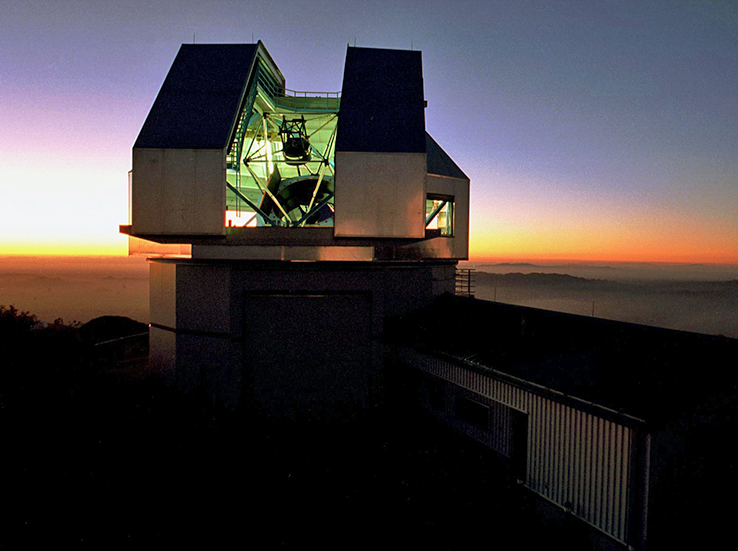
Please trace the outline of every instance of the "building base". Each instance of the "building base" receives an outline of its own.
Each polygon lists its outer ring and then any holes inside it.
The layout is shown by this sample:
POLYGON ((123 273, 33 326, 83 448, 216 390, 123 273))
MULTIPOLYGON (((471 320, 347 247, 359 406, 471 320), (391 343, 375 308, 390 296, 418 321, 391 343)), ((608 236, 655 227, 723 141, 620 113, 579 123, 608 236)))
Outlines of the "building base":
POLYGON ((150 259, 150 367, 185 393, 199 393, 219 406, 246 407, 274 419, 316 421, 353 419, 380 402, 382 393, 383 349, 381 342, 385 319, 427 306, 438 294, 453 292, 456 262, 410 263, 212 261, 207 260, 150 259))

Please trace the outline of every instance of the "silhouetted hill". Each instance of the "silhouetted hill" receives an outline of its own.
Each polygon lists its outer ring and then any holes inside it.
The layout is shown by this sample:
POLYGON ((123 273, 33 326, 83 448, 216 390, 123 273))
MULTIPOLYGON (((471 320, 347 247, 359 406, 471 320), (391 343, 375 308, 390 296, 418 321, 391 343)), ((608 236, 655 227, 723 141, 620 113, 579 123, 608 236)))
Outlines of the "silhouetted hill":
POLYGON ((708 264, 683 264, 619 262, 604 264, 585 262, 547 263, 532 263, 528 262, 512 263, 487 263, 461 262, 460 267, 474 267, 477 271, 501 274, 516 272, 527 273, 538 272, 548 274, 566 274, 580 277, 598 279, 605 278, 611 281, 626 282, 693 281, 724 281, 738 278, 738 265, 708 264))
POLYGON ((475 276, 478 285, 509 287, 537 287, 556 288, 570 290, 585 290, 615 291, 625 293, 641 292, 646 291, 667 294, 697 295, 707 293, 729 293, 738 290, 738 280, 712 281, 667 280, 631 282, 612 281, 607 279, 597 279, 573 276, 568 274, 534 272, 530 273, 521 273, 517 272, 500 274, 489 273, 479 271, 475 276))
POLYGON ((477 285, 520 286, 532 287, 539 286, 551 288, 572 289, 590 288, 607 289, 614 289, 619 288, 622 284, 606 280, 596 279, 590 279, 563 274, 552 273, 554 274, 535 272, 526 274, 517 272, 502 274, 494 274, 483 272, 477 272, 476 277, 477 285))
POLYGON ((501 269, 499 268, 532 268, 549 269, 575 268, 585 266, 590 269, 607 270, 612 270, 613 267, 606 265, 593 265, 578 263, 572 263, 549 265, 536 264, 527 262, 513 263, 504 263, 478 264, 477 269, 482 270, 485 268, 501 269))
POLYGON ((139 334, 148 332, 148 325, 123 316, 102 316, 91 320, 83 325, 79 329, 80 337, 83 342, 89 344, 95 344, 115 339, 139 334))

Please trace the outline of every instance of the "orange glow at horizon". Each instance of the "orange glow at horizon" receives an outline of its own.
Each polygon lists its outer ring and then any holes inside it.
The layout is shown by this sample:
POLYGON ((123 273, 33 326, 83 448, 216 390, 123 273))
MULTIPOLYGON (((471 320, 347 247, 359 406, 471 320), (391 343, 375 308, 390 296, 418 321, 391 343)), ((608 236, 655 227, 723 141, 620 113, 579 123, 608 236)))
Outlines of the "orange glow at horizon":
MULTIPOLYGON (((738 200, 738 192, 714 196, 688 188, 683 195, 656 193, 643 186, 630 185, 633 190, 630 194, 621 194, 615 186, 593 185, 574 182, 559 182, 517 174, 497 172, 472 181, 470 219, 470 260, 492 259, 558 261, 738 264, 738 218, 732 208, 733 199, 738 200)), ((483 172, 482 167, 473 167, 474 171, 483 172)))
POLYGON ((617 228, 603 228, 595 226, 588 230, 576 231, 559 228, 548 231, 544 229, 521 230, 517 228, 496 233, 486 228, 486 232, 472 232, 470 240, 470 260, 507 259, 556 261, 619 262, 707 263, 714 264, 738 264, 738 236, 715 237, 717 232, 702 231, 690 233, 687 229, 654 227, 640 232, 621 231, 617 228))
MULTIPOLYGON (((621 244, 621 248, 613 247, 606 250, 584 247, 582 238, 575 241, 559 241, 549 237, 538 241, 531 235, 507 235, 485 241, 481 238, 471 238, 469 260, 479 262, 541 261, 546 262, 634 262, 657 263, 696 263, 738 265, 738 254, 729 255, 719 250, 693 250, 685 249, 664 251, 658 242, 648 243, 634 250, 626 244, 621 244)), ((0 256, 107 256, 122 257, 128 255, 127 236, 122 236, 112 242, 34 242, 0 243, 0 256)))
POLYGON ((105 257, 110 256, 119 257, 128 255, 127 241, 127 237, 122 237, 122 243, 84 243, 34 242, 0 243, 0 256, 67 256, 71 257, 80 256, 96 256, 105 257))
POLYGON ((3 209, 0 214, 0 255, 12 256, 127 256, 127 237, 118 233, 118 226, 128 221, 126 173, 112 162, 110 167, 101 166, 99 158, 93 166, 76 163, 72 159, 50 154, 45 165, 29 170, 24 157, 18 156, 13 162, 0 165, 0 179, 5 187, 5 199, 16 208, 3 209))

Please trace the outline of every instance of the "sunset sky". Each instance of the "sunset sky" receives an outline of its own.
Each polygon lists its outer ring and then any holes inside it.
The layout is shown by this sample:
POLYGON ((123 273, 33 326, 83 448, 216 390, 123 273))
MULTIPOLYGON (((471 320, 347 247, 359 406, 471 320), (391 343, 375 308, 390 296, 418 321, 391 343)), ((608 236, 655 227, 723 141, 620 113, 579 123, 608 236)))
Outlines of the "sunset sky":
POLYGON ((131 164, 131 148, 181 43, 226 43, 262 40, 293 90, 340 90, 346 45, 422 50, 423 56, 427 129, 472 179, 471 259, 633 261, 738 263, 738 1, 467 2, 459 1, 287 1, 281 2, 124 0, 117 2, 50 0, 6 0, 0 9, 0 254, 126 254, 126 241, 116 230, 127 221, 127 174, 131 164))

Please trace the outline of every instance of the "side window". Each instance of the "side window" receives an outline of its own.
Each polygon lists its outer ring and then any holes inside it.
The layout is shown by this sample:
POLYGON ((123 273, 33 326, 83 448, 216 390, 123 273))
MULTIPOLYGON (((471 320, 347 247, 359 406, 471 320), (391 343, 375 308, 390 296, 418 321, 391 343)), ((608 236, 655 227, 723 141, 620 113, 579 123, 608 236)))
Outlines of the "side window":
POLYGON ((464 396, 461 396, 456 399, 456 413, 461 420, 483 431, 488 432, 490 428, 490 411, 488 406, 464 396))
POLYGON ((432 194, 426 195, 426 230, 437 231, 438 235, 448 237, 453 236, 454 224, 454 197, 432 194))

